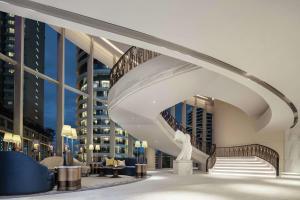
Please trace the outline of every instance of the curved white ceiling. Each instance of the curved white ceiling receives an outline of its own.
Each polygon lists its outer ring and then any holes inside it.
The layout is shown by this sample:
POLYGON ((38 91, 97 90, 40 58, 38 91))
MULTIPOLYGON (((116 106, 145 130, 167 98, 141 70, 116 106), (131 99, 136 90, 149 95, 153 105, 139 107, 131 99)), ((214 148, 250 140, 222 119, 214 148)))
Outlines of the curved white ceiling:
MULTIPOLYGON (((258 0, 244 1, 217 1, 207 0, 191 1, 169 0, 161 2, 150 1, 146 2, 136 1, 121 1, 112 0, 108 2, 92 0, 88 4, 82 1, 34 0, 40 3, 89 17, 89 21, 85 23, 80 23, 74 19, 67 19, 69 13, 53 13, 41 10, 37 12, 1 2, 1 9, 5 11, 36 19, 57 25, 68 27, 95 35, 100 35, 110 39, 158 51, 164 54, 184 60, 222 74, 250 88, 262 95, 262 86, 235 73, 211 63, 169 48, 165 48, 149 41, 140 41, 137 36, 133 34, 133 39, 125 35, 121 36, 99 28, 93 25, 95 19, 101 20, 147 34, 188 48, 195 51, 207 54, 239 68, 263 80, 285 94, 299 109, 300 101, 300 94, 297 89, 300 82, 298 78, 300 59, 298 55, 300 51, 300 28, 299 24, 300 14, 300 2, 296 0, 285 1, 273 0, 262 1, 258 0)), ((293 116, 288 105, 278 108, 284 118, 291 122, 287 125, 282 125, 282 129, 288 128, 292 123, 293 116)), ((283 99, 266 94, 263 98, 270 102, 276 104, 283 99)), ((5 2, 18 2, 11 0, 5 2)))

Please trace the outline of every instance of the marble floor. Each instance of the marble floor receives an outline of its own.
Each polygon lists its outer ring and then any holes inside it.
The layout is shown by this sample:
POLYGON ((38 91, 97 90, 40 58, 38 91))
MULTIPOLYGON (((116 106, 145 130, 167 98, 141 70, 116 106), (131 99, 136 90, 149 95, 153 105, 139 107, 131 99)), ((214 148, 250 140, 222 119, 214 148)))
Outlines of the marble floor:
POLYGON ((34 200, 32 199, 44 200, 60 200, 64 199, 69 200, 93 199, 116 200, 188 200, 231 200, 235 199, 240 200, 252 200, 256 199, 265 200, 273 200, 277 199, 286 200, 293 200, 300 199, 300 179, 282 178, 256 178, 232 176, 210 175, 200 173, 188 176, 176 176, 166 169, 161 171, 155 171, 151 172, 151 177, 141 181, 128 184, 98 189, 75 192, 49 195, 15 198, 19 200, 23 199, 34 200))

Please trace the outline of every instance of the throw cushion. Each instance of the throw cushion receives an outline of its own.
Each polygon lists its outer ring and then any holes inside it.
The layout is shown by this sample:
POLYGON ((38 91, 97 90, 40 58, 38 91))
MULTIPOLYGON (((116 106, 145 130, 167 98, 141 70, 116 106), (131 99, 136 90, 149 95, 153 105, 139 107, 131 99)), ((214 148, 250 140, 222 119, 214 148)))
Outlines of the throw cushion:
POLYGON ((118 164, 118 166, 126 166, 125 161, 126 160, 121 161, 123 160, 117 160, 118 164))
POLYGON ((114 164, 114 158, 108 159, 107 157, 106 160, 106 166, 113 166, 114 164))

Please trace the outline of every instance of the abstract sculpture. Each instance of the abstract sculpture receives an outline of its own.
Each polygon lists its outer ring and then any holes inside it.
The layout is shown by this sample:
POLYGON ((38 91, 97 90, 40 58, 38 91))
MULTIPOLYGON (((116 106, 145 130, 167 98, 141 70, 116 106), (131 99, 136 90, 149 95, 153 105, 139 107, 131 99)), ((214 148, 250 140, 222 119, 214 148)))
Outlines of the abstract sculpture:
POLYGON ((175 138, 174 136, 175 141, 182 143, 182 149, 178 156, 177 155, 176 161, 184 160, 186 161, 191 160, 192 151, 192 147, 190 139, 191 139, 189 134, 184 134, 182 131, 178 130, 175 133, 175 138))

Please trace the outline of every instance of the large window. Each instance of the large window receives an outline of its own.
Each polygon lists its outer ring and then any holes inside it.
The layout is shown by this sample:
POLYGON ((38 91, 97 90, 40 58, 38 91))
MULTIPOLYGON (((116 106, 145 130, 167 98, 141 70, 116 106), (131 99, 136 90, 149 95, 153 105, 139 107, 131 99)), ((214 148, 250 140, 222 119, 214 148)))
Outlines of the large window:
POLYGON ((56 132, 56 108, 57 104, 56 99, 57 99, 56 95, 57 89, 55 84, 42 79, 35 75, 25 72, 24 77, 24 87, 23 110, 23 125, 24 123, 23 133, 24 143, 23 148, 23 152, 28 155, 33 157, 38 160, 41 160, 53 154, 51 146, 55 145, 54 137, 56 132))

